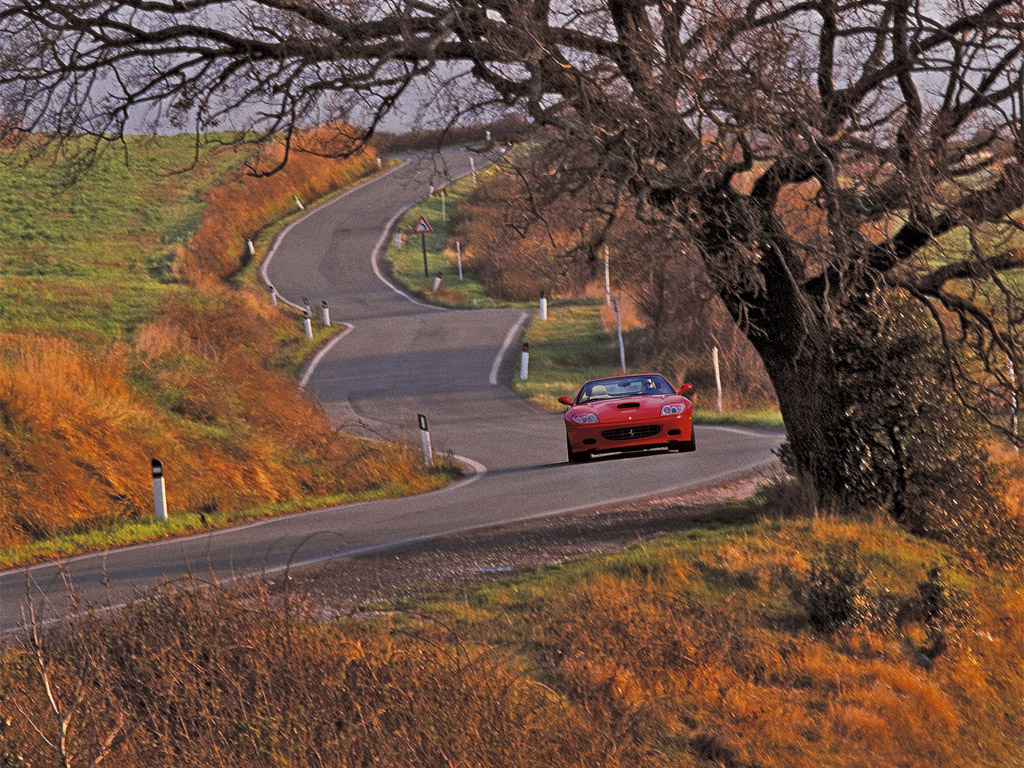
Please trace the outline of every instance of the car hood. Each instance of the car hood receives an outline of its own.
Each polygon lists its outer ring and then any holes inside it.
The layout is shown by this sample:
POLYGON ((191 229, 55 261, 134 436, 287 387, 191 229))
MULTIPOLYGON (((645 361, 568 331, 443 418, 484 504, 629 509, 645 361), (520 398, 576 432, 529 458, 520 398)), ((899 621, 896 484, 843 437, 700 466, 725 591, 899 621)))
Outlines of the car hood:
POLYGON ((663 406, 667 404, 682 403, 686 402, 684 397, 668 395, 646 395, 648 396, 620 398, 592 403, 577 407, 577 409, 595 413, 603 424, 614 423, 620 421, 636 421, 660 417, 663 406))

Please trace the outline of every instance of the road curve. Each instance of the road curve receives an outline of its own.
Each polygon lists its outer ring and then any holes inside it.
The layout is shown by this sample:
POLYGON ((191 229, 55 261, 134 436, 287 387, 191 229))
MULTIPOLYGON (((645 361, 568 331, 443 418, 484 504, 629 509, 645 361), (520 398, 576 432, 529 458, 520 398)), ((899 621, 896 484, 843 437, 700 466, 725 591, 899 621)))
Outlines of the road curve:
POLYGON ((581 465, 567 465, 561 418, 526 405, 505 386, 519 355, 509 353, 528 314, 520 310, 441 310, 412 300, 385 282, 375 260, 396 218, 430 191, 470 171, 467 153, 457 150, 407 162, 299 219, 283 233, 261 271, 285 301, 301 306, 304 297, 316 308, 327 300, 333 319, 349 326, 305 371, 302 384, 321 401, 334 424, 354 433, 417 438, 416 414, 427 415, 435 450, 462 456, 476 471, 449 488, 415 497, 356 504, 308 512, 207 533, 72 558, 66 561, 0 572, 0 633, 17 627, 30 600, 43 620, 64 614, 70 582, 78 599, 97 604, 121 604, 137 590, 188 575, 222 581, 257 572, 268 573, 475 528, 671 493, 717 482, 771 462, 781 435, 729 427, 697 426, 697 452, 594 460, 581 465))

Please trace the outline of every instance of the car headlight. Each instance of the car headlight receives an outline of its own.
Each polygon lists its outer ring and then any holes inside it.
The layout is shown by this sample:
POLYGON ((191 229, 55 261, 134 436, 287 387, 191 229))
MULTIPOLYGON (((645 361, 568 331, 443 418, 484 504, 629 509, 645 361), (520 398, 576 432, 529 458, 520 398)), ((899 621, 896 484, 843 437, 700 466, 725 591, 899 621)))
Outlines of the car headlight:
POLYGON ((678 415, 684 413, 686 409, 683 404, 669 404, 662 407, 661 414, 663 416, 678 415))
POLYGON ((596 424, 600 422, 596 414, 590 413, 585 413, 577 414, 575 413, 570 415, 570 420, 576 424, 596 424))

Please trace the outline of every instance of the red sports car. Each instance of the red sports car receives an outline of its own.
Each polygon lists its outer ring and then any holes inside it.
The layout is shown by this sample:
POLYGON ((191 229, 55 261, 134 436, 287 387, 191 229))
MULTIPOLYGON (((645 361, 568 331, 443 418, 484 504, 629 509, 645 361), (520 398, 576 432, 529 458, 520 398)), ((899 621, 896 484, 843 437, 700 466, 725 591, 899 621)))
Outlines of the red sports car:
POLYGON ((677 392, 663 376, 656 374, 639 374, 586 381, 573 400, 566 396, 559 397, 559 402, 569 407, 565 415, 568 460, 572 463, 583 461, 593 454, 663 448, 684 452, 695 451, 695 441, 692 423, 692 402, 683 396, 693 391, 692 385, 686 383, 677 392))

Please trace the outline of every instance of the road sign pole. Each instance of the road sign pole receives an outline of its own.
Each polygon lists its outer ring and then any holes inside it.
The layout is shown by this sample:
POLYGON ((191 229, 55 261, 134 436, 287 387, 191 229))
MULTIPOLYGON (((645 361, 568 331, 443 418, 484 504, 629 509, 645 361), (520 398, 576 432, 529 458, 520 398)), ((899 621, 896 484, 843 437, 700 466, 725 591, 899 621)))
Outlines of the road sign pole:
POLYGON ((611 305, 610 278, 609 251, 607 245, 604 248, 604 273, 605 295, 605 301, 606 305, 611 305))
POLYGON ((620 359, 621 373, 626 374, 626 368, 623 337, 622 332, 622 324, 621 315, 617 298, 613 297, 612 302, 616 318, 617 332, 620 359))
POLYGON ((723 413, 723 396, 720 368, 719 349, 716 345, 712 351, 712 357, 713 369, 716 387, 716 408, 718 413, 723 413))
POLYGON ((423 258, 423 263, 424 273, 425 277, 429 277, 429 271, 427 257, 427 253, 425 241, 425 233, 421 233, 422 252, 423 258))

